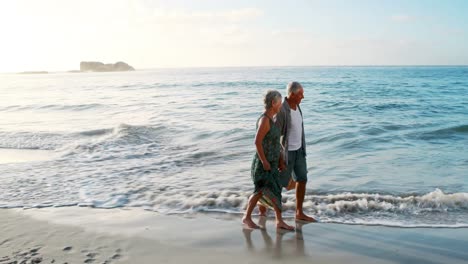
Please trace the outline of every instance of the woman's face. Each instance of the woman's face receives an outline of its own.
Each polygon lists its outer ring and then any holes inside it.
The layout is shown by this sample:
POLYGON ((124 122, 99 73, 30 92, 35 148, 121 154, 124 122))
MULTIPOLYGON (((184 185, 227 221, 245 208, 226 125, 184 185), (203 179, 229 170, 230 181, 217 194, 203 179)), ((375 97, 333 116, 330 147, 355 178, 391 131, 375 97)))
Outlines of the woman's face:
POLYGON ((273 109, 275 114, 279 112, 281 107, 281 99, 276 99, 278 100, 273 100, 272 105, 272 109, 273 109))

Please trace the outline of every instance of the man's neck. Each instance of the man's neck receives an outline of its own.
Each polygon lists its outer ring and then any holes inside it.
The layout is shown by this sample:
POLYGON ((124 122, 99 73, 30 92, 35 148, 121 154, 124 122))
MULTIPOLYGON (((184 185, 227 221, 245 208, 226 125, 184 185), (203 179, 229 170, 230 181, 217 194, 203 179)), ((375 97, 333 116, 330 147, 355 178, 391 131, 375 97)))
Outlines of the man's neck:
POLYGON ((290 100, 289 101, 287 97, 286 100, 287 104, 288 102, 289 107, 295 111, 297 110, 297 104, 293 102, 290 100))

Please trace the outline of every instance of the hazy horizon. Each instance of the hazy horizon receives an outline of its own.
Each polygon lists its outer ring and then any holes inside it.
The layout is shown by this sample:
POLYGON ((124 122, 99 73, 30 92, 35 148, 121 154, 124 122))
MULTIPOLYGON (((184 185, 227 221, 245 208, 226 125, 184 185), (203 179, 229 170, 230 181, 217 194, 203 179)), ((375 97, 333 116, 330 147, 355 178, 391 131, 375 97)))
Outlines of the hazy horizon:
POLYGON ((123 61, 138 69, 217 67, 349 66, 468 66, 468 18, 464 15, 468 9, 468 2, 462 1, 378 1, 363 0, 351 2, 343 1, 299 1, 284 3, 280 1, 244 1, 222 2, 210 0, 198 1, 130 1, 126 0, 80 1, 67 1, 49 0, 43 1, 20 0, 0 3, 0 28, 6 41, 0 42, 0 72, 5 73, 33 71, 47 71, 52 72, 78 70, 80 61, 100 61, 104 63, 123 61))
MULTIPOLYGON (((468 64, 459 65, 457 64, 449 65, 435 64, 431 65, 427 64, 413 65, 381 65, 375 64, 377 65, 257 65, 247 66, 243 65, 223 66, 175 66, 159 67, 137 68, 134 70, 137 71, 158 70, 163 69, 192 69, 215 68, 272 68, 293 68, 324 67, 468 67, 468 64)), ((34 70, 20 71, 0 72, 4 74, 17 73, 33 73, 37 72, 60 73, 65 73, 71 71, 79 71, 79 69, 59 70, 51 70, 43 69, 41 70, 34 70)), ((102 63, 107 63, 106 61, 102 63)))
MULTIPOLYGON (((413 67, 417 68, 418 67, 468 67, 468 64, 464 65, 459 65, 455 64, 451 65, 440 65, 435 64, 431 65, 264 65, 242 66, 186 66, 188 67, 180 66, 154 67, 144 68, 136 68, 135 71, 163 70, 166 69, 207 69, 240 68, 306 68, 310 67, 311 68, 315 67, 320 68, 333 67, 337 68, 342 67, 344 68, 349 67, 406 67, 410 68, 413 67)), ((41 74, 42 71, 44 74, 59 73, 68 73, 72 71, 79 71, 79 69, 73 69, 65 70, 61 69, 59 70, 37 69, 39 70, 12 71, 8 71, 0 72, 0 74, 41 74)))

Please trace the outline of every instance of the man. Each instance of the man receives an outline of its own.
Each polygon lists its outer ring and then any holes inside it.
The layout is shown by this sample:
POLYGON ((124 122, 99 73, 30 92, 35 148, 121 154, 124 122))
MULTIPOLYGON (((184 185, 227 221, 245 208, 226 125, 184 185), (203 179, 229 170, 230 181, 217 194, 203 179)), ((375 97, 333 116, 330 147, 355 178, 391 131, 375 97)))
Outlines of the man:
POLYGON ((284 100, 281 108, 276 118, 276 123, 281 131, 281 144, 283 148, 283 157, 286 167, 281 164, 280 182, 283 187, 287 188, 291 178, 294 180, 296 192, 296 220, 314 222, 315 219, 306 215, 303 211, 303 204, 305 196, 307 179, 306 148, 304 128, 302 113, 301 109, 299 105, 304 97, 304 90, 301 84, 297 82, 292 82, 287 85, 287 96, 284 100))

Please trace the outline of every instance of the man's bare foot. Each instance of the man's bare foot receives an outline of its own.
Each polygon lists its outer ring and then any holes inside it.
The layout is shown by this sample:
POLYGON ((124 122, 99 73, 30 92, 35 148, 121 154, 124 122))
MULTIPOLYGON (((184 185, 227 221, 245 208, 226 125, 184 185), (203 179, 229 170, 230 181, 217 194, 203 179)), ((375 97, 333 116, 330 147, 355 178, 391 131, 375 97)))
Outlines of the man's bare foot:
POLYGON ((311 222, 317 222, 315 221, 317 220, 312 217, 310 217, 302 213, 303 214, 296 214, 296 221, 298 220, 302 221, 311 222))
POLYGON ((259 204, 258 207, 260 215, 261 216, 266 216, 267 210, 268 209, 264 206, 259 204))
POLYGON ((244 217, 242 220, 242 223, 248 227, 254 229, 259 229, 260 227, 253 222, 251 218, 248 218, 248 219, 244 217))
POLYGON ((276 227, 279 229, 283 229, 293 231, 294 229, 294 227, 286 224, 284 221, 280 221, 282 222, 277 222, 276 227))

